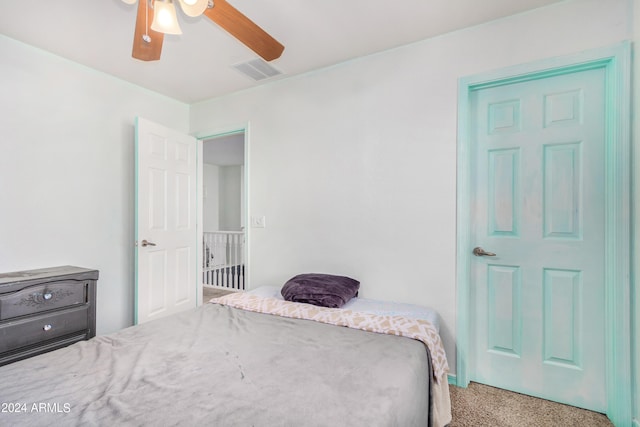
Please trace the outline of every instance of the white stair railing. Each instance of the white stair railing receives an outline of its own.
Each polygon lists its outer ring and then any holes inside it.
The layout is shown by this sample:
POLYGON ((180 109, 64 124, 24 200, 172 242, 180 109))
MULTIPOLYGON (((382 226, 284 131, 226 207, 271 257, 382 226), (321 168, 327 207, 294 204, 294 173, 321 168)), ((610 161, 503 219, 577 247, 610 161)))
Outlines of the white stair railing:
POLYGON ((216 232, 203 232, 203 280, 205 285, 235 289, 244 291, 244 232, 226 231, 218 231, 216 232))

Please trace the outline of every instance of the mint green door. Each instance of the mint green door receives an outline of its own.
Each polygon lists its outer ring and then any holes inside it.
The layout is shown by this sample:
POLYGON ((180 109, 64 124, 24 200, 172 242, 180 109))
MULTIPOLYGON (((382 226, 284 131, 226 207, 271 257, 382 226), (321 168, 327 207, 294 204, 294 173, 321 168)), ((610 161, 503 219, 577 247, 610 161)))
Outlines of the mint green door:
POLYGON ((470 380, 602 412, 606 412, 605 361, 604 215, 605 69, 595 69, 575 73, 477 90, 472 96, 473 149, 472 244, 485 252, 477 250, 471 264, 471 341, 470 380))

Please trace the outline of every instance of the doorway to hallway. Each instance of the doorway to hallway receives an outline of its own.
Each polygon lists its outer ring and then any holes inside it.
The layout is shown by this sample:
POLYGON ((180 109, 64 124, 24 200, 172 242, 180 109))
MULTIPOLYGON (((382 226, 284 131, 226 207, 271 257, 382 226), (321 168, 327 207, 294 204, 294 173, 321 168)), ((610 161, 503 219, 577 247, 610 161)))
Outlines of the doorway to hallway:
POLYGON ((245 290, 245 247, 246 237, 245 233, 246 221, 245 190, 245 132, 241 132, 203 139, 202 200, 203 222, 202 220, 203 240, 203 286, 239 290, 245 290))

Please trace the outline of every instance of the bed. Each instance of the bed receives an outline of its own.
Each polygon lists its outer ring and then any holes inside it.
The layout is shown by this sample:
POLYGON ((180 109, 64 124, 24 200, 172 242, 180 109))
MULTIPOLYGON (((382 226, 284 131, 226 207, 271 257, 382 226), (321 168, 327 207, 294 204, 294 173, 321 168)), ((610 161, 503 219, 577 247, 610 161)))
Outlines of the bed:
MULTIPOLYGON (((281 300, 271 287, 252 292, 231 294, 190 311, 129 328, 45 354, 0 367, 0 425, 23 426, 77 425, 162 426, 442 426, 451 420, 444 351, 436 348, 437 358, 423 341, 386 333, 369 332, 366 328, 340 327, 320 319, 309 320, 301 318, 308 309, 334 321, 349 312, 352 318, 399 319, 412 323, 411 316, 424 317, 419 311, 357 298, 341 309, 329 309, 281 300), (287 313, 266 313, 267 306, 275 306, 287 313), (404 310, 408 316, 397 315, 404 310)), ((437 330, 437 314, 429 312, 436 324, 433 328, 437 330)))

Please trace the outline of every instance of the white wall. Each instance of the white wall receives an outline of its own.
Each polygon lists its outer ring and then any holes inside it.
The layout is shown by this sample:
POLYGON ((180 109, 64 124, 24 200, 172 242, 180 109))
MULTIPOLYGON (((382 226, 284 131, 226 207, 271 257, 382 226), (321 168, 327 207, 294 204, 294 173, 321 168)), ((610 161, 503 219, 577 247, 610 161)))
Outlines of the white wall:
POLYGON ((97 333, 102 334, 131 325, 133 321, 134 191, 134 119, 138 115, 183 131, 188 131, 188 106, 39 50, 0 35, 0 131, 0 271, 4 272, 61 265, 76 265, 100 270, 97 297, 97 333))
POLYGON ((219 166, 220 176, 219 202, 220 204, 220 230, 227 231, 240 231, 242 226, 241 216, 242 202, 242 166, 235 165, 235 166, 219 166))
POLYGON ((207 164, 205 162, 203 170, 203 182, 205 187, 205 191, 203 203, 203 227, 205 232, 221 231, 240 231, 243 225, 242 220, 242 166, 222 166, 207 164))
POLYGON ((240 165, 244 163, 244 133, 240 132, 227 135, 213 137, 203 141, 203 162, 218 165, 240 165))
POLYGON ((220 185, 219 180, 219 166, 205 163, 203 165, 203 184, 204 188, 203 203, 203 231, 207 232, 211 232, 220 230, 219 225, 220 217, 219 212, 220 208, 219 197, 219 189, 220 185))
POLYGON ((498 68, 613 44, 631 37, 629 0, 584 0, 566 2, 353 61, 191 106, 191 132, 205 134, 210 130, 249 122, 250 215, 266 215, 267 228, 250 230, 250 287, 282 284, 292 275, 303 272, 326 272, 349 275, 361 281, 361 296, 424 304, 436 308, 443 318, 441 331, 451 367, 455 373, 456 282, 455 273, 456 213, 456 134, 458 78, 498 68))

